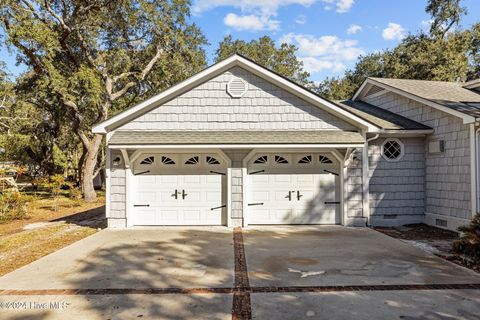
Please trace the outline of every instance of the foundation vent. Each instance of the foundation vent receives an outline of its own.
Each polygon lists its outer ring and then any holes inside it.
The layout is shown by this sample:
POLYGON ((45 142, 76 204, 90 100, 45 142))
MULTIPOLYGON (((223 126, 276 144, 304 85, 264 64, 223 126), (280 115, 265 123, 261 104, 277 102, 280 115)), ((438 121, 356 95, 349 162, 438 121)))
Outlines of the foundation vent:
POLYGON ((396 214, 392 214, 390 215, 384 215, 384 219, 396 219, 397 217, 397 215, 396 214))
POLYGON ((436 219, 435 222, 436 225, 442 227, 447 227, 447 220, 441 219, 436 219))
POLYGON ((234 77, 228 82, 227 87, 227 93, 233 98, 240 98, 246 93, 248 89, 248 85, 243 79, 236 77, 234 77))

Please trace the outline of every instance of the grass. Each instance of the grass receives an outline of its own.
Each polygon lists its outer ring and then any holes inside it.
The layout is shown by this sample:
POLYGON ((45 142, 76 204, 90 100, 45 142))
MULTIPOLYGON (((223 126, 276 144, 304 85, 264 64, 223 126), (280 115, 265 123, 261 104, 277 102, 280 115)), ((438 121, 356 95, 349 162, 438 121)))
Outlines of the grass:
POLYGON ((3 261, 0 265, 0 276, 19 268, 77 241, 95 233, 97 229, 64 223, 58 223, 51 226, 21 232, 2 237, 0 237, 0 261, 3 261))
POLYGON ((92 213, 96 217, 101 217, 103 213, 102 207, 105 203, 104 193, 99 193, 96 201, 87 203, 81 199, 70 199, 67 194, 60 195, 57 199, 53 199, 48 193, 37 193, 28 195, 31 199, 28 203, 27 218, 0 222, 0 276, 19 268, 88 236, 97 232, 97 226, 90 227, 78 222, 87 219, 91 219, 92 213), (46 222, 36 228, 27 230, 24 226, 40 222, 46 222), (49 222, 73 215, 77 216, 60 221, 49 222), (98 210, 90 210, 98 207, 98 210))
POLYGON ((28 193, 27 195, 33 199, 28 203, 27 216, 23 219, 8 221, 4 221, 0 222, 0 236, 6 235, 21 231, 25 225, 37 222, 48 221, 85 211, 105 205, 105 196, 103 192, 98 192, 96 201, 87 203, 81 199, 71 199, 66 194, 62 194, 58 199, 53 199, 48 193, 28 193))

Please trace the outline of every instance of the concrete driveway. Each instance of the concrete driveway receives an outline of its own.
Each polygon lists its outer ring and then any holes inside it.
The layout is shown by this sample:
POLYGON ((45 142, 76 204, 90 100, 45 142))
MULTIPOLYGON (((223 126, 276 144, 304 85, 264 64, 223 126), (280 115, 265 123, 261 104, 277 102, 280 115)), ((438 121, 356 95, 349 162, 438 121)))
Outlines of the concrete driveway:
POLYGON ((270 227, 238 229, 234 232, 226 228, 157 228, 122 230, 103 230, 98 233, 0 278, 0 319, 6 319, 201 319, 477 319, 480 312, 480 275, 445 261, 402 242, 370 229, 335 227, 270 227))

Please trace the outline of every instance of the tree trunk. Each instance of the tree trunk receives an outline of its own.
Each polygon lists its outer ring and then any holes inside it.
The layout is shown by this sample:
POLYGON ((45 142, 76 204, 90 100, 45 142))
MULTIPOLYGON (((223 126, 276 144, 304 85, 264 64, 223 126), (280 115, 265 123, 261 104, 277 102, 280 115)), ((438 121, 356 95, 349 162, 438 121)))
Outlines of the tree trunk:
POLYGON ((103 136, 96 134, 89 142, 89 143, 86 147, 85 157, 83 157, 83 162, 79 168, 81 168, 81 175, 80 179, 82 190, 84 197, 85 201, 90 202, 94 201, 96 198, 96 194, 93 182, 95 169, 97 162, 97 158, 99 150, 103 136))

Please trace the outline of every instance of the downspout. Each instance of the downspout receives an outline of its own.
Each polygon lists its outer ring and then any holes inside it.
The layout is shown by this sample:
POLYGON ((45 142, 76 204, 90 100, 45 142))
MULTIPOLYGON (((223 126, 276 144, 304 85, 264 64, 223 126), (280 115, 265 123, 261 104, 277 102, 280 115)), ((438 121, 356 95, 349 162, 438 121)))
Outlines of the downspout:
MULTIPOLYGON (((362 151, 362 171, 363 193, 363 211, 366 218, 366 225, 369 226, 370 224, 370 214, 369 191, 369 185, 370 181, 369 170, 369 163, 368 152, 369 142, 376 140, 380 136, 377 133, 376 135, 366 140, 365 145, 362 151)), ((366 138, 366 132, 364 137, 366 138)))

